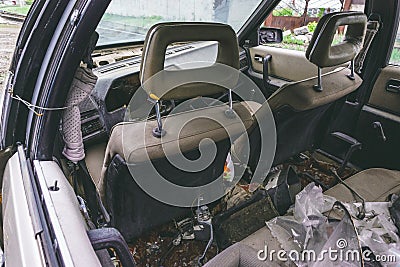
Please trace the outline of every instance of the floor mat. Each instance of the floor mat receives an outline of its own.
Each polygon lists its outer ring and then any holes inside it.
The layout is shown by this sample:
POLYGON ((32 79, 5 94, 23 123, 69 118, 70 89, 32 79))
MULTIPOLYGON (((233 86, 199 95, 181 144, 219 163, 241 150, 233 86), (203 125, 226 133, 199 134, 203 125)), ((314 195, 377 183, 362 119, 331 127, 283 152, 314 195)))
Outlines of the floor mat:
MULTIPOLYGON (((337 171, 340 167, 340 165, 328 159, 324 159, 320 154, 315 154, 303 153, 298 158, 294 158, 283 164, 283 168, 288 165, 292 165, 296 167, 296 170, 300 178, 301 178, 303 187, 304 187, 311 182, 316 182, 317 185, 321 185, 323 189, 327 189, 337 184, 338 182, 331 170, 332 168, 337 171)), ((344 180, 357 172, 358 171, 354 169, 347 166, 340 177, 344 180)))

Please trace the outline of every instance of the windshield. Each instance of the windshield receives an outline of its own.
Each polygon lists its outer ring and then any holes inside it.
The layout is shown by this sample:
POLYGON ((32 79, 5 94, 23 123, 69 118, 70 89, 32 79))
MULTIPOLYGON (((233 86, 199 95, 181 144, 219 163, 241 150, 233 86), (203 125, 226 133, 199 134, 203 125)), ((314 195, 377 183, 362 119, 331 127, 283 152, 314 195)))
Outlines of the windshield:
POLYGON ((229 24, 237 32, 258 6, 262 0, 113 0, 110 4, 99 24, 96 31, 100 34, 98 45, 104 45, 131 42, 143 41, 148 30, 151 26, 159 22, 176 21, 219 22, 229 24))

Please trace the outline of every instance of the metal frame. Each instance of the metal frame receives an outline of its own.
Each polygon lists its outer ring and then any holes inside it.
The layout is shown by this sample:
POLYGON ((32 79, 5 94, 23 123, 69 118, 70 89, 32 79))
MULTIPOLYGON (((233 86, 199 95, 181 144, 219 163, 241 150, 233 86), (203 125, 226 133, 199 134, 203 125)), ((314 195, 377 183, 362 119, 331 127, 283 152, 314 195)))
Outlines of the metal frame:
POLYGON ((160 138, 166 134, 166 132, 163 128, 161 116, 161 110, 160 112, 161 107, 161 103, 159 102, 162 100, 157 100, 155 103, 155 108, 157 124, 157 127, 153 129, 153 136, 159 138, 160 138))
POLYGON ((346 76, 351 80, 355 80, 355 67, 354 58, 353 61, 352 59, 349 67, 351 71, 352 72, 348 75, 346 76))
POLYGON ((322 92, 323 91, 322 82, 322 68, 320 67, 318 67, 318 84, 314 85, 313 88, 314 90, 318 92, 322 92))

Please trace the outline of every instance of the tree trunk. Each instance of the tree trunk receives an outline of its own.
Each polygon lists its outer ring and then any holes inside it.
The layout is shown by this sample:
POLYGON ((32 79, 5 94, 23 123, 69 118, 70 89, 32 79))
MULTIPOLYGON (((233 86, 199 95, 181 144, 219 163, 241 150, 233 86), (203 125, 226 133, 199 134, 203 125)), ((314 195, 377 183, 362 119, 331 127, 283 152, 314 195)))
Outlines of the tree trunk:
POLYGON ((305 2, 305 6, 303 16, 303 25, 301 26, 305 26, 307 17, 308 15, 308 9, 309 1, 311 0, 306 0, 305 2))
POLYGON ((343 10, 346 11, 350 10, 352 4, 352 0, 342 0, 340 1, 342 2, 344 1, 344 6, 343 3, 342 4, 343 10))

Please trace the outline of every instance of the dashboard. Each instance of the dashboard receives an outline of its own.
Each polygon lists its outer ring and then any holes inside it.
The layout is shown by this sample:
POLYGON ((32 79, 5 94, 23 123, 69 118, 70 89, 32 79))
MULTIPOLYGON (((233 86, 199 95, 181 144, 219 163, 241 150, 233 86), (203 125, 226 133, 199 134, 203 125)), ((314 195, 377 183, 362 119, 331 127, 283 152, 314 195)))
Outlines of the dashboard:
MULTIPOLYGON (((118 123, 123 121, 129 102, 134 94, 146 94, 141 88, 139 76, 141 60, 142 46, 129 46, 120 48, 97 50, 92 55, 95 67, 94 72, 98 79, 95 87, 90 96, 80 103, 79 107, 81 114, 81 126, 84 142, 88 143, 102 139, 107 140, 113 126, 118 123)), ((198 42, 194 43, 173 44, 166 50, 165 68, 172 67, 186 62, 201 61, 215 62, 218 46, 217 42, 198 42)), ((240 68, 243 72, 247 69, 248 63, 245 51, 240 51, 240 68)))

